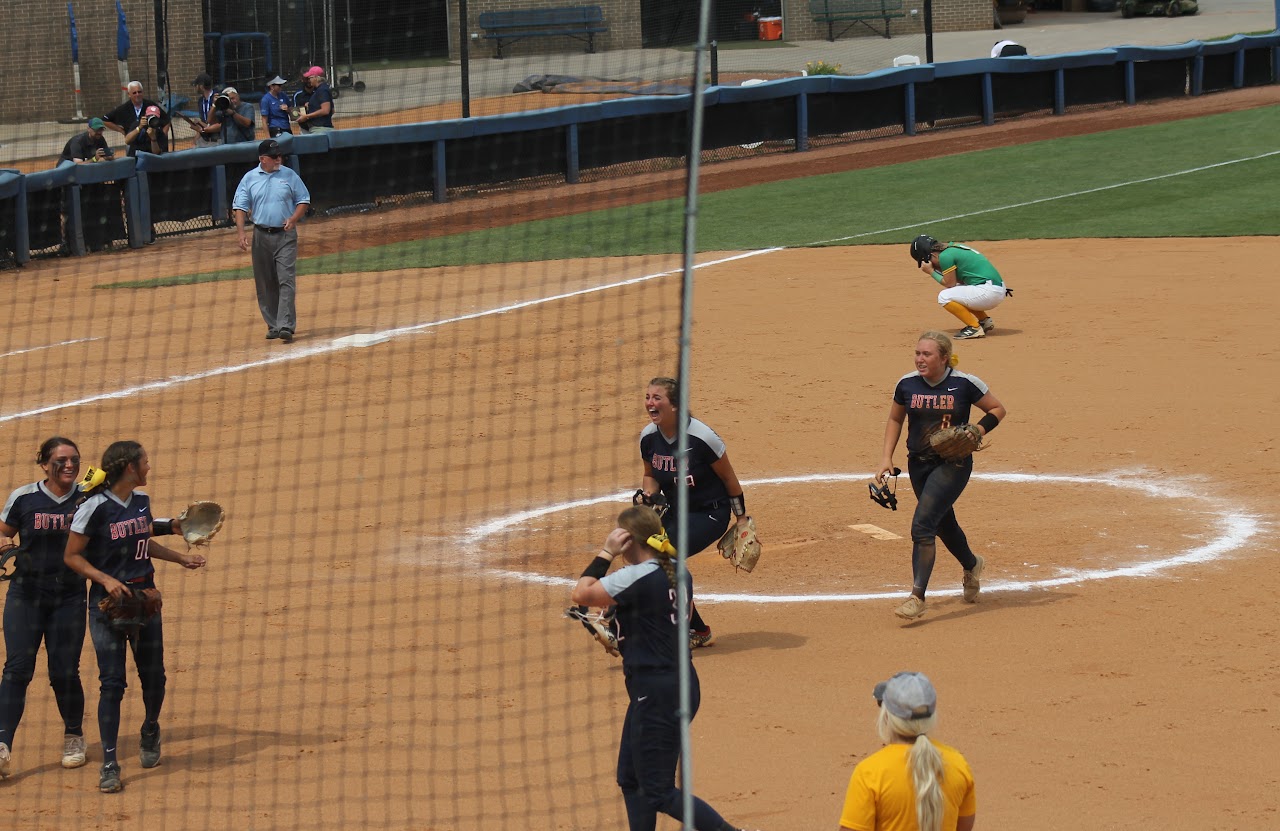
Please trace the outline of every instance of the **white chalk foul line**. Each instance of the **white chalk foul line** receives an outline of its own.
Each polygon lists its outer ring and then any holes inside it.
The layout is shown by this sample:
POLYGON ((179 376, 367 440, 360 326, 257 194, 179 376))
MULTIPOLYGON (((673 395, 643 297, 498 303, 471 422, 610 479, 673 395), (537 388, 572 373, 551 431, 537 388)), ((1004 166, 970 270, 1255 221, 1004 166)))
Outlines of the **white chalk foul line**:
MULTIPOLYGON (((1153 498, 1190 499, 1200 502, 1212 518, 1214 538, 1205 543, 1155 559, 1107 568, 1067 569, 1057 576, 1036 580, 984 581, 983 592, 1022 592, 1125 577, 1137 578, 1150 577, 1184 566, 1215 561, 1239 549, 1263 529, 1259 516, 1238 511, 1226 501, 1206 495, 1203 488, 1194 487, 1194 483, 1163 478, 1157 481, 1122 472, 1093 476, 1052 474, 974 473, 973 479, 1014 484, 1098 485, 1136 491, 1153 498)), ((461 544, 473 548, 482 545, 487 539, 548 515, 607 502, 629 502, 630 492, 619 492, 501 516, 466 530, 461 544)), ((902 591, 888 592, 819 593, 805 594, 699 593, 698 601, 768 603, 849 602, 901 597, 902 591)), ((747 480, 742 484, 755 486, 866 481, 869 474, 830 473, 747 480)), ((536 573, 494 568, 481 568, 487 576, 552 586, 572 587, 576 580, 536 573)), ((960 589, 929 590, 935 596, 960 595, 960 589)))
POLYGON ((100 337, 88 337, 69 340, 57 343, 25 348, 12 351, 0 354, 0 358, 4 358, 53 348, 100 340, 100 337))
MULTIPOLYGON (((269 357, 151 381, 11 413, 0 414, 0 424, 59 410, 84 406, 108 400, 122 399, 165 390, 184 384, 299 360, 353 348, 352 343, 343 337, 331 342, 292 348, 269 357)), ((443 319, 380 331, 367 336, 385 340, 414 335, 442 326, 516 311, 579 296, 607 291, 681 273, 680 269, 672 269, 544 297, 540 297, 443 319)), ((770 252, 765 250, 741 253, 698 264, 693 267, 700 269, 770 252)))

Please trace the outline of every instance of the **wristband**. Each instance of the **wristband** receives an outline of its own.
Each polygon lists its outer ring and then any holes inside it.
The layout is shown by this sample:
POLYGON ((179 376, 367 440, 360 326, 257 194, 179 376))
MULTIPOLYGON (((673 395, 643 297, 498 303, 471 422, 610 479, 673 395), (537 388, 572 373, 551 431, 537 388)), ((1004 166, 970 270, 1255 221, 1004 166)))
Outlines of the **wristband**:
POLYGON ((612 560, 597 555, 582 573, 582 577, 590 577, 599 580, 608 573, 612 560))
POLYGON ((991 413, 987 413, 982 417, 978 423, 978 425, 982 427, 986 433, 990 433, 999 423, 999 419, 991 413))
POLYGON ((174 534, 172 526, 173 520, 170 518, 153 519, 152 526, 152 536, 166 536, 174 534))
POLYGON ((736 496, 730 496, 729 500, 732 512, 737 518, 746 514, 745 505, 745 499, 743 493, 736 496))
POLYGON ((942 275, 939 270, 935 269, 929 276, 937 283, 940 285, 943 283, 943 279, 942 275))

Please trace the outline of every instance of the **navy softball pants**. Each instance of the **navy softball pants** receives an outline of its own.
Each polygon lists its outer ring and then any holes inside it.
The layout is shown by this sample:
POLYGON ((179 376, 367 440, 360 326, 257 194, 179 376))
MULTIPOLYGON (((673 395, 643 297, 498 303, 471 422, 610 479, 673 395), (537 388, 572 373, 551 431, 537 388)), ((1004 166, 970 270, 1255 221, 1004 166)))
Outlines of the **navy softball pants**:
POLYGON ((923 597, 933 570, 936 556, 936 540, 940 539, 949 552, 968 570, 976 566, 976 560, 955 515, 954 505, 967 485, 973 471, 973 460, 971 456, 958 463, 950 463, 937 459, 909 458, 908 466, 911 484, 918 501, 911 525, 913 580, 913 591, 923 597))
POLYGON ((75 590, 66 586, 51 590, 20 579, 10 583, 3 614, 3 623, 6 658, 0 682, 0 742, 10 745, 24 711, 27 689, 34 676, 37 655, 41 642, 45 643, 50 684, 67 733, 81 734, 85 700, 79 674, 79 661, 85 635, 86 591, 82 580, 75 590))
MULTIPOLYGON (((631 831, 655 831, 658 812, 683 820, 683 793, 674 783, 681 750, 678 673, 672 671, 651 673, 638 672, 625 680, 630 701, 624 722, 619 751, 617 781, 622 791, 631 831)), ((725 824, 723 818, 705 802, 693 797, 693 827, 699 831, 721 831, 725 824)), ((701 699, 697 676, 692 670, 691 713, 696 714, 701 699)))
POLYGON ((112 625, 95 606, 89 614, 89 628, 99 667, 100 693, 98 712, 99 729, 106 762, 115 760, 119 730, 121 703, 127 686, 126 673, 126 646, 133 653, 135 667, 141 683, 145 711, 144 724, 157 724, 165 693, 166 679, 163 656, 162 614, 157 614, 128 636, 112 625))

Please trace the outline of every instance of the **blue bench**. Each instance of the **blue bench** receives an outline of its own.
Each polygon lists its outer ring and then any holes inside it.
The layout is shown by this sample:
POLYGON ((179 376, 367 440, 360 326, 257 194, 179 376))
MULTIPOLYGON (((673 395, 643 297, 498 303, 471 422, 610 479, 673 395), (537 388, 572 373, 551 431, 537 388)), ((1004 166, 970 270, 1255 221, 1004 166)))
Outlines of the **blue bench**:
POLYGON ((566 36, 587 42, 587 53, 594 53, 594 34, 608 32, 603 20, 603 9, 599 6, 574 7, 523 9, 482 13, 479 17, 479 27, 485 31, 484 38, 494 41, 498 58, 503 59, 503 48, 523 39, 541 37, 566 36))
POLYGON ((903 0, 810 0, 809 6, 811 14, 815 22, 826 23, 828 28, 828 40, 834 42, 838 37, 857 25, 862 25, 887 39, 891 38, 890 27, 892 18, 906 18, 903 0), (835 23, 849 23, 839 33, 835 33, 834 28, 835 23), (871 23, 876 20, 883 20, 883 32, 871 23))

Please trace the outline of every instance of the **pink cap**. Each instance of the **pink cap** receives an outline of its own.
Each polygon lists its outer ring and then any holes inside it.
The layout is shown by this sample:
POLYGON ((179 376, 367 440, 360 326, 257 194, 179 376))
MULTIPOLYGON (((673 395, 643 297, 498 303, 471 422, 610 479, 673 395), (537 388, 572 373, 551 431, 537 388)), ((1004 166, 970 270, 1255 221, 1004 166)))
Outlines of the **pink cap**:
POLYGON ((325 73, 324 69, 319 66, 312 66, 304 72, 303 76, 304 78, 319 77, 323 77, 325 73))
POLYGON ((161 116, 162 114, 161 110, 158 106, 154 105, 149 105, 145 111, 145 115, 150 116, 161 116))

